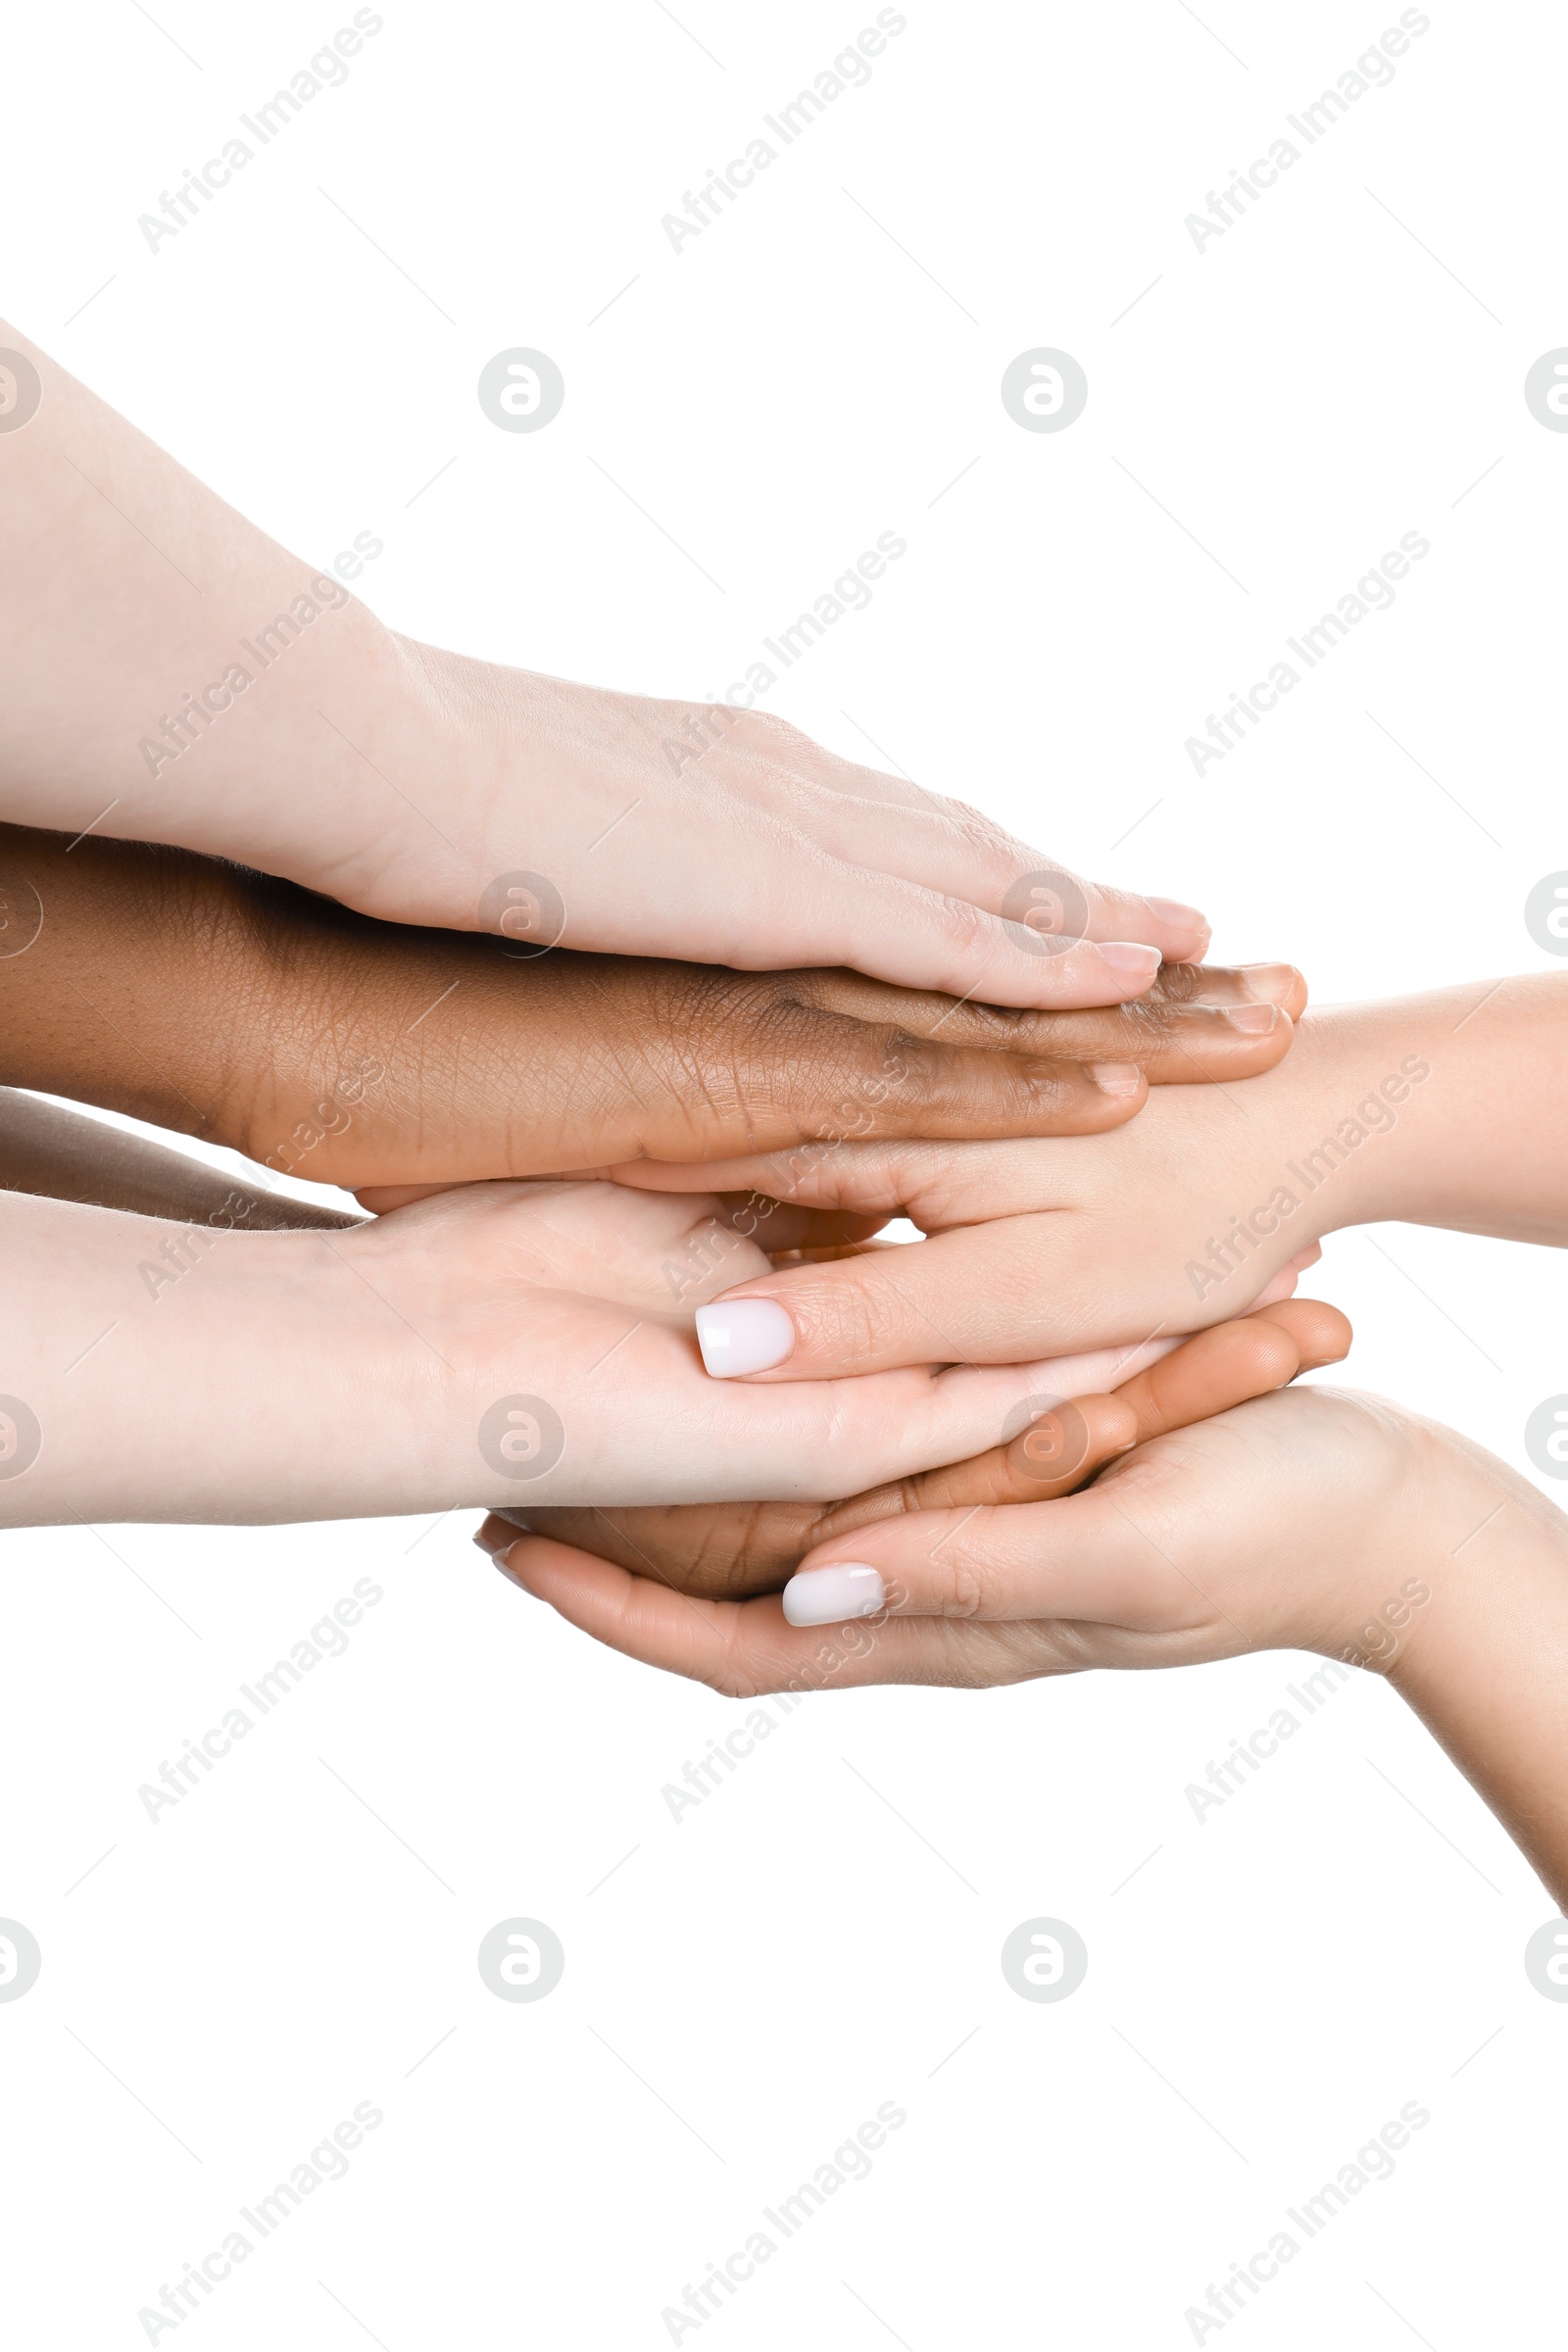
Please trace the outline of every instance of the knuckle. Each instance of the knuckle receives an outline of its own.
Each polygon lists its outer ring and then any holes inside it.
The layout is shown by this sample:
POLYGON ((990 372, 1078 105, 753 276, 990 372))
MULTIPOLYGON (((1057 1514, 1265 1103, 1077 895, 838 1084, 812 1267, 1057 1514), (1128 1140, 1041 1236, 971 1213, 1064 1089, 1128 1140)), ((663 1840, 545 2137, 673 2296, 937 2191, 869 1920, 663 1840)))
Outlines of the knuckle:
POLYGON ((731 739, 761 755, 776 759, 793 765, 821 757, 821 748, 803 730, 773 713, 760 710, 749 710, 740 714, 731 739))
POLYGON ((879 1355, 896 1336, 896 1321, 885 1301, 851 1260, 832 1270, 841 1277, 836 1281, 822 1280, 814 1284, 793 1304, 799 1323, 815 1347, 851 1362, 866 1362, 879 1355))
POLYGON ((942 1556, 940 1548, 931 1557, 932 1583, 931 1597, 939 1614, 945 1618, 973 1618, 979 1614, 984 1596, 984 1584, 972 1560, 966 1555, 942 1556))
POLYGON ((738 1702, 754 1699, 761 1694, 763 1683, 757 1675, 735 1663, 727 1661, 697 1677, 719 1696, 738 1702))
POLYGON ((989 932, 995 919, 971 902, 949 894, 941 894, 939 898, 941 927, 946 944, 961 955, 969 955, 989 932))

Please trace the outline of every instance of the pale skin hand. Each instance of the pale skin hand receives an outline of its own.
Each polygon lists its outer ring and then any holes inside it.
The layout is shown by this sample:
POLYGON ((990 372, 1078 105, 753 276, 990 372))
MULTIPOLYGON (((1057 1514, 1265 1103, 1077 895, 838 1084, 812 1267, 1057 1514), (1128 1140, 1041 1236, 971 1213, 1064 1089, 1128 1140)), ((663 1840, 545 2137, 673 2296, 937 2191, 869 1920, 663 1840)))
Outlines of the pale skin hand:
POLYGON ((1183 1342, 1133 1377, 1112 1357, 1087 1357, 1050 1367, 1048 1394, 1063 1401, 1055 1410, 1037 1410, 1016 1437, 968 1461, 910 1477, 828 1506, 768 1501, 614 1509, 529 1508, 491 1515, 473 1538, 502 1567, 519 1530, 572 1546, 679 1592, 732 1600, 783 1589, 805 1555, 860 1530, 910 1513, 1043 1500, 1074 1492, 1117 1453, 1285 1385, 1300 1372, 1342 1359, 1350 1346, 1350 1327, 1339 1310, 1320 1300, 1289 1298, 1183 1342))
MULTIPOLYGON (((1395 1218, 1564 1246, 1568 1233, 1568 975, 1547 974, 1305 1015, 1288 1059, 1241 1089, 1162 1089, 1128 1127, 1102 1137, 965 1145, 847 1145, 837 1152, 720 1163, 700 1172, 703 1183, 778 1192, 801 1203, 909 1217, 931 1238, 909 1247, 878 1247, 842 1262, 790 1268, 728 1293, 710 1319, 730 1328, 736 1300, 766 1298, 785 1310, 795 1334, 791 1351, 756 1381, 813 1378, 923 1359, 939 1345, 954 1358, 985 1363, 1140 1341, 1153 1334, 1190 1331, 1244 1311, 1300 1248, 1343 1226, 1395 1218)), ((672 1186, 680 1172, 633 1167, 615 1171, 626 1184, 672 1186)))
POLYGON ((1183 1666, 1277 1646, 1313 1649, 1384 1672, 1474 1784, 1560 1903, 1568 1907, 1568 1521, 1536 1489, 1463 1439, 1379 1398, 1315 1387, 1267 1396, 1121 1455, 1088 1490, 1055 1501, 894 1517, 817 1547, 802 1570, 866 1562, 884 1575, 892 1613, 828 1630, 787 1625, 778 1596, 736 1602, 692 1599, 540 1536, 518 1539, 506 1557, 512 1578, 612 1646, 742 1698, 772 1690, 910 1681, 977 1688, 1083 1669, 1183 1666))
POLYGON ((748 970, 848 965, 890 982, 1021 1007, 1119 1004, 1145 992, 1159 961, 1200 957, 1208 927, 1193 908, 1058 879, 1066 910, 1032 902, 1082 943, 1054 955, 1001 915, 1005 901, 1053 862, 968 808, 837 758, 773 717, 614 693, 449 654, 394 635, 344 589, 277 546, 11 327, 0 336, 38 375, 39 404, 26 423, 0 436, 0 814, 72 834, 100 821, 117 835, 222 854, 389 919, 473 930, 543 924, 570 948, 690 958, 748 970))
MULTIPOLYGON (((822 1499, 971 1454, 999 1441, 1008 1414, 1042 1387, 1050 1366, 910 1368, 880 1378, 756 1391, 708 1381, 693 1339, 693 1306, 739 1271, 768 1262, 716 1198, 657 1198, 601 1183, 467 1186, 339 1233, 210 1231, 0 1193, 0 1250, 8 1305, 0 1364, 0 1395, 23 1400, 42 1431, 41 1450, 22 1475, 0 1475, 0 1525, 137 1519, 257 1523, 433 1511, 473 1503, 675 1502, 767 1494, 822 1499), (533 1431, 559 1421, 564 1449, 543 1474, 519 1479, 509 1464, 529 1460, 533 1431), (479 1434, 492 1407, 501 1411, 486 1452, 479 1434)), ((786 1247, 819 1238, 810 1214, 779 1210, 770 1237, 786 1247)))
POLYGON ((376 921, 284 883, 182 851, 0 825, 0 1080, 88 1101, 241 1150, 283 1173, 373 1192, 369 1206, 398 1204, 386 1188, 570 1171, 637 1155, 684 1161, 835 1133, 954 1136, 1093 1132, 1135 1114, 1149 1084, 1237 1079, 1268 1067, 1288 1049, 1306 990, 1292 967, 1164 966, 1150 994, 1131 1005, 1063 1012, 1007 1011, 897 990, 848 971, 742 975, 709 965, 580 955, 513 956, 505 942, 376 921))

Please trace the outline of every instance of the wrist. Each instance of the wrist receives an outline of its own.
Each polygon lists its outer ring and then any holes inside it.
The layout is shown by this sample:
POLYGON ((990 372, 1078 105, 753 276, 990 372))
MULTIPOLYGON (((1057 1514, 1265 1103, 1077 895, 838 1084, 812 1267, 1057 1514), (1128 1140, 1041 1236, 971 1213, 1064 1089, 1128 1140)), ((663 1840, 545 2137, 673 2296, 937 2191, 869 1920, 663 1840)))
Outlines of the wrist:
POLYGON ((1340 1007, 1304 1015, 1290 1054, 1278 1069, 1250 1084, 1273 1091, 1272 1143, 1279 1168, 1278 1182, 1299 1204, 1290 1230, 1302 1239, 1320 1239, 1336 1229, 1399 1215, 1413 1142, 1423 1127, 1424 1091, 1432 1084, 1433 1062, 1422 1049, 1431 1032, 1410 1004, 1396 1004, 1340 1007))
POLYGON ((0 961, 0 1082, 87 1102, 217 1143, 238 1140, 232 1102, 236 1053, 256 993, 249 981, 247 928, 231 869, 175 850, 99 838, 69 844, 63 835, 0 827, 0 863, 23 942, 0 961))

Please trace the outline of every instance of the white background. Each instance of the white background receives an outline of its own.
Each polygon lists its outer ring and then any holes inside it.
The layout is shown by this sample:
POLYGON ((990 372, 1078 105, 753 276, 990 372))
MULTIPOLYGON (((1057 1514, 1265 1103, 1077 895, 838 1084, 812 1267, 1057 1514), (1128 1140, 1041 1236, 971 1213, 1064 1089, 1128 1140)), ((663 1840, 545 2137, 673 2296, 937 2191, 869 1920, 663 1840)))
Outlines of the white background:
MULTIPOLYGON (((876 65, 705 234, 673 253, 660 221, 875 18, 873 7, 616 0, 575 9, 393 5, 357 60, 181 233, 151 254, 136 223, 350 17, 350 10, 101 1, 17 15, 8 29, 9 305, 16 321, 276 537, 322 564, 368 529, 386 549, 358 585, 393 625, 481 655, 633 689, 711 692, 887 529, 909 553, 769 699, 822 740, 975 801, 1083 869, 1202 903, 1222 956, 1295 958, 1322 1003, 1546 966, 1521 920, 1528 888, 1562 866, 1563 437, 1526 412, 1526 367, 1568 338, 1561 244, 1562 16, 1543 5, 1433 6, 1429 31, 1241 221, 1200 253, 1182 222, 1398 18, 1367 0, 1271 7, 917 5, 876 65), (1432 553, 1242 748, 1196 778, 1182 744, 1408 530, 1432 553), (1091 399, 1066 433, 1024 433, 1000 405, 1004 366, 1037 344, 1079 358, 1091 399), (476 405, 480 367, 518 344, 552 354, 568 389, 547 431, 501 434, 476 405)), ((1 1908, 39 1936, 44 1974, 0 2019, 8 2341, 107 2348, 361 2100, 383 2125, 167 2342, 212 2346, 663 2345, 662 2315, 885 2100, 908 2123, 697 2335, 718 2347, 1189 2344, 1185 2313, 1408 2100, 1432 2120, 1223 2335, 1274 2347, 1538 2342, 1560 2293, 1562 2048, 1568 2016, 1526 1983, 1521 1947, 1553 1906, 1475 1796, 1380 1682, 1358 1676, 1222 1811, 1196 1823, 1182 1789, 1277 1706, 1300 1657, 964 1696, 899 1690, 815 1698, 678 1825, 660 1794, 734 1717, 721 1700, 596 1650, 492 1574, 458 1517, 278 1531, 116 1528, 11 1537, 0 1581, 1 1908), (135 1791, 364 1576, 384 1592, 352 1638, 177 1808, 149 1823, 135 1791), (1004 1935, 1037 1913, 1066 1918, 1089 1943, 1088 1982, 1063 2005, 1022 2003, 998 1970, 1004 1935), (480 1935, 514 1913, 557 1929, 567 1973, 544 2003, 504 2005, 476 1974, 480 1935)), ((1459 1425, 1521 1469, 1528 1410, 1566 1387, 1562 1259, 1481 1240, 1395 1228, 1335 1238, 1310 1285, 1355 1318, 1354 1378, 1459 1425)))

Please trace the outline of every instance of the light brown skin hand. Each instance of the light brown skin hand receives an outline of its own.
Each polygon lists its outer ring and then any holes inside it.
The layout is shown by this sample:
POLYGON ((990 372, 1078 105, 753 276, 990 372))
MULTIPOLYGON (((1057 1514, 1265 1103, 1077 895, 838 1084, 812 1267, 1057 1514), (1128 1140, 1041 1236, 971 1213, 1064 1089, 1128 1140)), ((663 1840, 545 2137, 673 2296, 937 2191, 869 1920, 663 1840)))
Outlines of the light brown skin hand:
POLYGON ((791 1149, 819 1139, 1092 1134, 1126 1122, 1144 1103, 1147 1086, 1241 1079, 1273 1067, 1289 1049, 1306 989, 1292 967, 1164 966, 1150 996, 1126 1006, 1060 1012, 1008 1011, 895 988, 844 971, 739 973, 713 966, 559 951, 520 956, 504 940, 382 923, 294 886, 182 851, 1 827, 0 844, 0 1081, 94 1102, 241 1150, 282 1173, 362 1191, 370 1208, 392 1207, 414 1187, 791 1149), (1125 1066, 1131 1091, 1111 1092, 1093 1073, 1125 1066))

